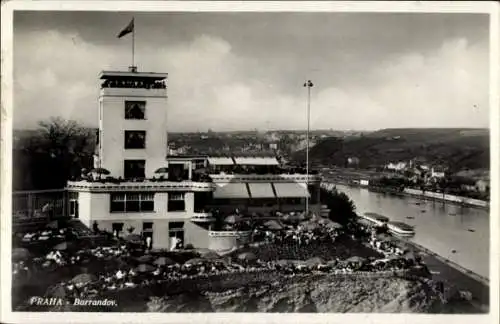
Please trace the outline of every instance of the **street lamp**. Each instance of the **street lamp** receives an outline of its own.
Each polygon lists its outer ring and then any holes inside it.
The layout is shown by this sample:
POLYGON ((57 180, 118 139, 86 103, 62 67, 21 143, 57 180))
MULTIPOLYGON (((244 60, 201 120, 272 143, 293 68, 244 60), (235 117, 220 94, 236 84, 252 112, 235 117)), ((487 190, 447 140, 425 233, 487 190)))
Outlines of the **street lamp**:
MULTIPOLYGON (((306 143, 306 183, 308 195, 310 194, 309 191, 309 144, 310 122, 310 110, 311 88, 314 86, 311 80, 307 80, 304 84, 303 86, 307 88, 307 122, 306 143)), ((309 214, 309 197, 306 197, 306 218, 309 214)))

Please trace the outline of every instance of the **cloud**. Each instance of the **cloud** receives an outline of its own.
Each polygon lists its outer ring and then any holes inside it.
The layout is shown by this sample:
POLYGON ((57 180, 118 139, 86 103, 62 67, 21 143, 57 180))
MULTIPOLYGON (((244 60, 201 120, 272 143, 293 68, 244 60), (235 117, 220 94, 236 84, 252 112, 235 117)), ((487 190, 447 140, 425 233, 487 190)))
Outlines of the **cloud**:
MULTIPOLYGON (((365 71, 361 82, 318 84, 312 89, 311 120, 312 128, 357 129, 374 129, 388 127, 464 126, 483 127, 488 126, 488 47, 484 44, 470 44, 465 38, 445 40, 440 47, 430 51, 388 55, 386 59, 365 71)), ((268 61, 259 61, 249 55, 239 55, 228 41, 213 35, 199 35, 182 43, 170 44, 144 44, 137 49, 137 59, 141 70, 169 73, 169 101, 167 110, 169 115, 169 130, 175 131, 251 129, 255 128, 304 129, 306 125, 306 90, 301 87, 301 76, 297 76, 297 87, 288 88, 281 86, 284 81, 279 68, 286 69, 286 77, 293 75, 293 55, 288 55, 282 63, 271 47, 268 61)), ((129 40, 123 38, 112 45, 98 46, 85 42, 76 34, 71 35, 61 32, 31 31, 15 38, 15 127, 34 127, 37 121, 56 115, 78 120, 88 125, 97 126, 97 75, 100 70, 124 68, 130 64, 129 40)))

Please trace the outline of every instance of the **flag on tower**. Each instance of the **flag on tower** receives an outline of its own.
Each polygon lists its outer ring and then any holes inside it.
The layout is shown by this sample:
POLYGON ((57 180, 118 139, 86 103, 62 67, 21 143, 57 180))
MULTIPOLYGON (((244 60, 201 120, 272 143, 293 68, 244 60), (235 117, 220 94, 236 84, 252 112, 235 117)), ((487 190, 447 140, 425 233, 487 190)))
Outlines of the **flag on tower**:
POLYGON ((117 37, 120 38, 128 34, 133 32, 134 30, 134 17, 127 26, 121 31, 117 37))

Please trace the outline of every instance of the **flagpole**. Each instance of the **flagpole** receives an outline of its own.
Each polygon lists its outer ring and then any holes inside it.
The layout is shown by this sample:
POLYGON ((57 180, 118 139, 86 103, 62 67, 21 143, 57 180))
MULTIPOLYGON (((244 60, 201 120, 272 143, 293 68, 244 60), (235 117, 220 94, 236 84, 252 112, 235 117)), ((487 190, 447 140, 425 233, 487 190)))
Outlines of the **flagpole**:
POLYGON ((135 17, 133 18, 134 24, 132 32, 132 67, 135 67, 135 17))

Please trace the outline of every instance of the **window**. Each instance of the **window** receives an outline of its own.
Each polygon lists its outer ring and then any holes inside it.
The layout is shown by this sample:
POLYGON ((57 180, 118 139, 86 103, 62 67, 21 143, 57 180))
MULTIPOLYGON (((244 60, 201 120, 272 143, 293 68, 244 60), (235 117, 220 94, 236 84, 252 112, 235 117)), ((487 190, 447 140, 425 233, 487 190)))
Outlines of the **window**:
POLYGON ((124 145, 125 149, 144 149, 146 145, 146 131, 139 131, 135 130, 131 131, 132 130, 126 130, 125 133, 125 140, 124 145))
POLYGON ((145 118, 145 108, 146 102, 144 101, 126 101, 125 104, 125 119, 135 119, 144 120, 145 118))
POLYGON ((145 178, 145 160, 125 160, 124 163, 124 178, 127 179, 141 178, 145 178))
POLYGON ((110 212, 154 212, 154 193, 114 193, 110 195, 111 202, 110 205, 110 212))
POLYGON ((184 193, 169 193, 168 196, 168 211, 185 211, 185 206, 184 193))

